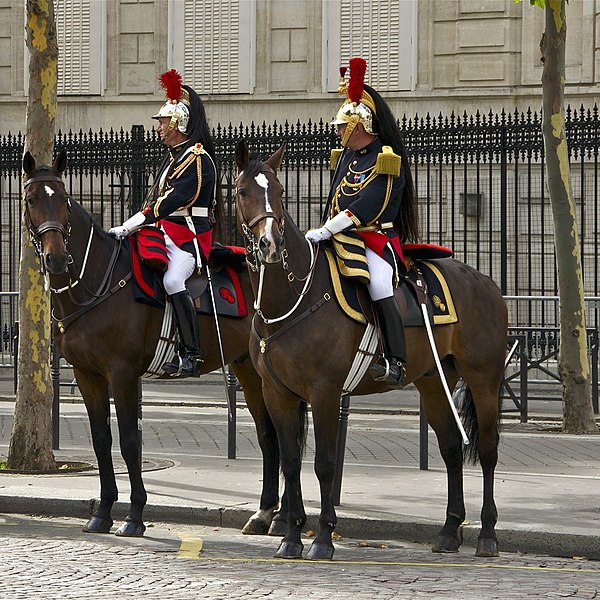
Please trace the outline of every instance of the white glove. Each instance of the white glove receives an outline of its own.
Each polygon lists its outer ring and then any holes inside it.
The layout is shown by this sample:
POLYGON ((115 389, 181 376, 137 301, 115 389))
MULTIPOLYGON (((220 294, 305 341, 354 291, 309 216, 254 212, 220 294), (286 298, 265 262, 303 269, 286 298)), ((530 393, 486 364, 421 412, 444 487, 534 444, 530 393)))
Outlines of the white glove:
POLYGON ((351 228, 355 226, 354 222, 350 217, 349 211, 342 211, 326 222, 323 227, 317 229, 309 230, 305 235, 306 239, 314 243, 316 243, 328 239, 333 235, 351 228))
POLYGON ((319 242, 330 238, 333 234, 326 227, 322 227, 317 229, 312 229, 305 233, 305 238, 309 241, 315 243, 319 243, 319 242))
POLYGON ((118 239, 124 238, 128 236, 131 232, 124 226, 126 225, 122 225, 115 227, 111 228, 108 230, 108 234, 118 239))
POLYGON ((146 215, 141 212, 138 212, 128 219, 122 225, 109 229, 108 234, 118 239, 126 237, 135 231, 139 230, 146 222, 146 215))

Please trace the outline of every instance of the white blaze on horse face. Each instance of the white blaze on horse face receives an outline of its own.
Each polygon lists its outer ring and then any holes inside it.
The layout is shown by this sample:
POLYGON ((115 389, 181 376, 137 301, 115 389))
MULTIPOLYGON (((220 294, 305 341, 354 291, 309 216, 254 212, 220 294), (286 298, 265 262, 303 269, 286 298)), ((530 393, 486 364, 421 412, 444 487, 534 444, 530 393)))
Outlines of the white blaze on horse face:
MULTIPOLYGON (((273 211, 269 201, 268 190, 268 179, 263 173, 259 173, 254 179, 259 186, 264 189, 265 203, 265 212, 272 213, 273 211)), ((271 217, 265 218, 265 225, 264 236, 269 242, 270 248, 270 252, 274 252, 276 246, 273 234, 273 223, 274 219, 271 217)))
POLYGON ((50 196, 50 197, 55 193, 54 190, 49 187, 50 186, 45 185, 44 188, 48 196, 50 196))

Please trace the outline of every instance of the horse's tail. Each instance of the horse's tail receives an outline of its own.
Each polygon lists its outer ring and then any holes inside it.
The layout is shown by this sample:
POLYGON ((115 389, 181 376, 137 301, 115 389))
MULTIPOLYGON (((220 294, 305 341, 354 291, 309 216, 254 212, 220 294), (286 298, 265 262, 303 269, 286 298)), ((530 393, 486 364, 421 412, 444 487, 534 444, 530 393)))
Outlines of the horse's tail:
POLYGON ((298 443, 300 450, 300 454, 303 458, 305 450, 308 431, 308 403, 303 401, 299 401, 298 416, 300 424, 298 438, 298 443))
MULTIPOLYGON (((463 462, 466 464, 474 464, 479 460, 478 445, 480 432, 476 409, 472 393, 467 384, 463 380, 454 392, 454 398, 458 405, 458 411, 461 417, 464 428, 470 443, 463 448, 463 462)), ((498 402, 498 428, 500 424, 501 409, 501 398, 499 393, 498 402)))

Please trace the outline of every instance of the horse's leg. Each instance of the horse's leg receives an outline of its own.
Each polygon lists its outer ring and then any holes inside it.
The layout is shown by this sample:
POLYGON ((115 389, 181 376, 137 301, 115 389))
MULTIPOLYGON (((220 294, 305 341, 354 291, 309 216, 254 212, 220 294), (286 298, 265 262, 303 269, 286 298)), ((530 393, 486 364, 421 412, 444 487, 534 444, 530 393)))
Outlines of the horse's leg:
POLYGON ((289 396, 275 391, 264 384, 263 389, 263 394, 278 435, 281 463, 288 500, 288 526, 282 541, 275 555, 276 558, 296 559, 302 557, 303 545, 301 539, 301 533, 306 520, 301 488, 300 474, 304 439, 304 429, 305 421, 299 418, 299 400, 293 396, 289 396))
POLYGON ((499 435, 498 427, 499 409, 499 384, 493 387, 492 380, 498 380, 488 373, 474 372, 464 374, 469 386, 466 398, 466 405, 464 412, 468 415, 465 419, 476 419, 478 431, 476 454, 479 458, 483 477, 483 500, 481 512, 481 521, 482 525, 477 544, 476 555, 484 557, 494 557, 499 555, 498 544, 495 528, 497 521, 497 510, 494 498, 494 491, 495 469, 497 464, 499 435))
MULTIPOLYGON (((266 407, 262 393, 262 381, 256 372, 248 355, 245 360, 233 362, 231 366, 242 387, 246 403, 255 423, 259 445, 261 449, 263 461, 263 484, 258 511, 252 515, 241 531, 245 534, 265 534, 270 533, 274 515, 277 511, 279 500, 279 450, 276 431, 266 407)), ((284 535, 285 530, 279 532, 279 535, 284 535)), ((287 512, 284 516, 287 520, 287 512)))
POLYGON ((339 421, 339 393, 334 402, 324 398, 319 401, 313 399, 311 404, 312 409, 315 437, 315 458, 314 467, 320 486, 320 493, 321 509, 319 519, 319 529, 311 545, 307 558, 314 560, 327 560, 333 558, 334 548, 331 537, 337 523, 337 517, 332 498, 333 482, 335 471, 337 437, 339 421))
MULTIPOLYGON (((432 549, 433 552, 442 553, 457 552, 462 542, 462 534, 459 529, 465 518, 466 514, 464 502, 463 479, 463 463, 462 438, 450 408, 439 376, 421 378, 415 383, 420 392, 428 420, 436 435, 441 454, 445 464, 447 473, 447 497, 446 520, 432 549)), ((455 382, 448 381, 451 390, 455 382)))
POLYGON ((108 388, 108 384, 104 378, 98 375, 90 375, 74 367, 74 373, 85 404, 89 419, 94 451, 97 459, 100 479, 100 503, 84 527, 82 531, 93 533, 108 533, 112 526, 111 509, 118 496, 116 481, 111 452, 112 440, 110 425, 110 410, 108 388))
POLYGON ((146 528, 143 522, 142 515, 147 499, 147 494, 142 480, 140 460, 140 447, 138 431, 138 393, 137 378, 121 373, 111 379, 111 384, 117 416, 119 431, 121 453, 126 464, 131 488, 129 512, 124 522, 115 533, 117 536, 142 537, 146 528))

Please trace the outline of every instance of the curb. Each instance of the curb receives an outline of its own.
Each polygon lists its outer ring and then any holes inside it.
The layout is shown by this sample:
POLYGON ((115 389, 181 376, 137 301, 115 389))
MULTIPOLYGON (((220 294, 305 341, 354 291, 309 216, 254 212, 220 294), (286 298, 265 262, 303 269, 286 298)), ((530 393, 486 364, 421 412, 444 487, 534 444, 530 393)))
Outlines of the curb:
MULTIPOLYGON (((538 554, 559 557, 579 557, 592 560, 600 560, 600 536, 575 534, 566 532, 552 532, 532 530, 520 530, 497 527, 500 552, 527 554, 538 554)), ((378 519, 345 514, 338 508, 338 526, 335 530, 344 537, 356 539, 394 540, 425 544, 432 544, 440 529, 441 523, 378 519)), ((244 508, 223 508, 195 507, 149 503, 144 510, 146 523, 153 521, 240 529, 255 512, 244 508)), ((84 520, 90 516, 98 501, 94 499, 63 499, 0 495, 1 512, 41 516, 80 518, 84 520)), ((463 525, 463 553, 466 547, 476 548, 479 531, 479 522, 463 525)), ((129 507, 128 503, 116 502, 113 509, 113 518, 123 520, 129 507)), ((316 511, 307 511, 308 517, 305 530, 318 528, 318 515, 316 511)))

